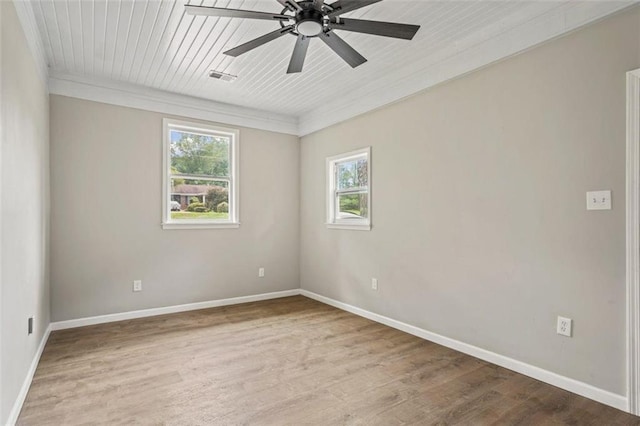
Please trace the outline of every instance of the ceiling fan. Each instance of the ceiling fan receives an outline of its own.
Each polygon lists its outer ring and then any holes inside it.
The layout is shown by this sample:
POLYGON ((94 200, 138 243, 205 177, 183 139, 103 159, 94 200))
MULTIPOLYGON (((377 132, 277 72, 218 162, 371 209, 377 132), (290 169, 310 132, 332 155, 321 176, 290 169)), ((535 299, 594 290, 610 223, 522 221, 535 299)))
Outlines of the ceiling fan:
POLYGON ((236 57, 287 34, 295 35, 297 39, 289 65, 287 73, 298 73, 302 70, 310 40, 317 37, 321 40, 353 68, 368 61, 334 32, 340 30, 411 40, 421 26, 386 22, 341 18, 341 15, 378 2, 383 0, 338 0, 328 5, 322 0, 277 0, 284 8, 280 14, 274 13, 191 5, 184 5, 188 14, 208 16, 268 20, 279 21, 281 28, 224 52, 224 54, 236 57))

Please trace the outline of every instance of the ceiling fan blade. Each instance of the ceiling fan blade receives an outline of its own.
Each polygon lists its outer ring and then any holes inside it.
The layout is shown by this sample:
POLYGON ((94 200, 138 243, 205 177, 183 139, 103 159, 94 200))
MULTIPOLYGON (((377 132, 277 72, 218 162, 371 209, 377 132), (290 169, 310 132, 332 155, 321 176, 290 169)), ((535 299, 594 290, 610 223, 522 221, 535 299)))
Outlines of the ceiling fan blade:
POLYGON ((354 68, 366 62, 367 60, 341 38, 332 31, 330 31, 322 34, 319 38, 323 41, 336 53, 353 68, 354 68))
POLYGON ((308 46, 309 46, 310 38, 300 34, 297 39, 287 72, 287 74, 296 73, 301 72, 303 67, 307 52, 308 46))
POLYGON ((295 12, 298 11, 302 10, 301 6, 299 6, 295 0, 277 0, 280 4, 291 11, 295 12))
POLYGON ((294 26, 287 26, 252 40, 229 50, 223 53, 230 56, 236 57, 249 51, 261 46, 266 43, 274 40, 282 36, 291 32, 294 28, 294 26))
POLYGON ((329 17, 333 17, 356 10, 363 7, 376 3, 383 0, 339 0, 329 5, 333 8, 333 11, 328 14, 329 17))
POLYGON ((255 11, 232 9, 221 8, 201 6, 189 5, 188 4, 184 6, 187 13, 192 15, 209 16, 252 19, 273 20, 283 21, 284 20, 288 20, 292 17, 275 13, 259 12, 255 11))
POLYGON ((334 30, 342 30, 369 34, 397 38, 411 40, 420 28, 420 25, 413 25, 387 22, 336 18, 335 22, 331 21, 331 28, 334 30))
POLYGON ((313 0, 313 5, 315 9, 321 11, 324 4, 324 0, 313 0))

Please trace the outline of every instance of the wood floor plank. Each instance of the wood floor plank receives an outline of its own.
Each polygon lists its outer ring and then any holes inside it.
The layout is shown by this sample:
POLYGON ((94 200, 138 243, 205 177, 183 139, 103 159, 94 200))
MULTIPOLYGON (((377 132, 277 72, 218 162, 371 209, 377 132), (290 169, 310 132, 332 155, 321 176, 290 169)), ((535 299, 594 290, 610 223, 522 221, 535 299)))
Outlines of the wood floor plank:
POLYGON ((490 425, 519 424, 640 425, 639 418, 433 343, 300 296, 140 319, 53 332, 46 346, 18 421, 18 425, 244 425, 315 425, 334 424, 357 425, 490 425))

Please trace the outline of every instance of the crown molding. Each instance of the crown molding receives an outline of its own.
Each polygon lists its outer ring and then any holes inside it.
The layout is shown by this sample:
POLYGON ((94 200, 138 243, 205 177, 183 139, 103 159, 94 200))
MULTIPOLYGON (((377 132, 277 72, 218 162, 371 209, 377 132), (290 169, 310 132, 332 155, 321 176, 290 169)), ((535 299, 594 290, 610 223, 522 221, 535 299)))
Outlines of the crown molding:
POLYGON ((265 111, 188 96, 122 82, 102 80, 74 75, 59 74, 52 72, 49 78, 49 90, 51 94, 60 95, 115 105, 192 118, 245 127, 294 135, 298 135, 298 125, 297 118, 265 111))
MULTIPOLYGON (((512 24, 510 28, 506 28, 504 23, 498 23, 493 32, 485 30, 457 45, 439 52, 435 60, 431 56, 415 63, 405 70, 400 78, 396 74, 382 78, 361 86, 340 98, 308 111, 299 118, 299 135, 304 136, 357 116, 393 103, 442 83, 506 58, 596 21, 640 2, 636 0, 620 1, 578 1, 569 3, 540 14, 524 23, 512 24)), ((539 6, 541 2, 532 2, 531 9, 539 6)))
POLYGON ((44 49, 36 21, 31 2, 22 0, 13 0, 16 12, 33 58, 36 64, 37 71, 42 81, 47 85, 48 81, 48 63, 46 53, 44 49))
POLYGON ((14 0, 17 12, 41 76, 49 83, 49 93, 123 106, 258 129, 303 136, 396 102, 430 88, 526 50, 632 6, 639 4, 640 0, 582 1, 569 2, 550 10, 542 6, 545 2, 533 2, 510 22, 497 22, 490 27, 435 54, 423 58, 392 76, 386 76, 358 87, 341 98, 336 99, 304 113, 299 117, 274 113, 267 111, 233 105, 121 82, 48 72, 46 57, 30 2, 14 0))

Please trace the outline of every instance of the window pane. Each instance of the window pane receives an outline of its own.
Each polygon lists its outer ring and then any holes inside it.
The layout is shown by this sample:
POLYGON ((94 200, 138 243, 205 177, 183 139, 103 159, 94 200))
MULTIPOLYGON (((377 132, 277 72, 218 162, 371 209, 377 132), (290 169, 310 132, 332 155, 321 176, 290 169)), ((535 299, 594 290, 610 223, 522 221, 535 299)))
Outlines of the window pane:
POLYGON ((367 159, 361 158, 339 163, 337 165, 337 189, 345 189, 361 187, 367 187, 368 183, 368 168, 367 159))
POLYGON ((202 175, 220 177, 229 177, 229 160, 230 138, 223 136, 211 136, 174 130, 170 130, 170 135, 171 141, 170 145, 171 155, 171 174, 187 174, 202 175))
POLYGON ((171 219, 182 220, 188 219, 209 220, 229 220, 229 181, 194 179, 171 178, 170 201, 171 219))
POLYGON ((368 193, 362 193, 360 194, 338 195, 337 198, 337 206, 336 219, 366 219, 368 216, 368 193))

